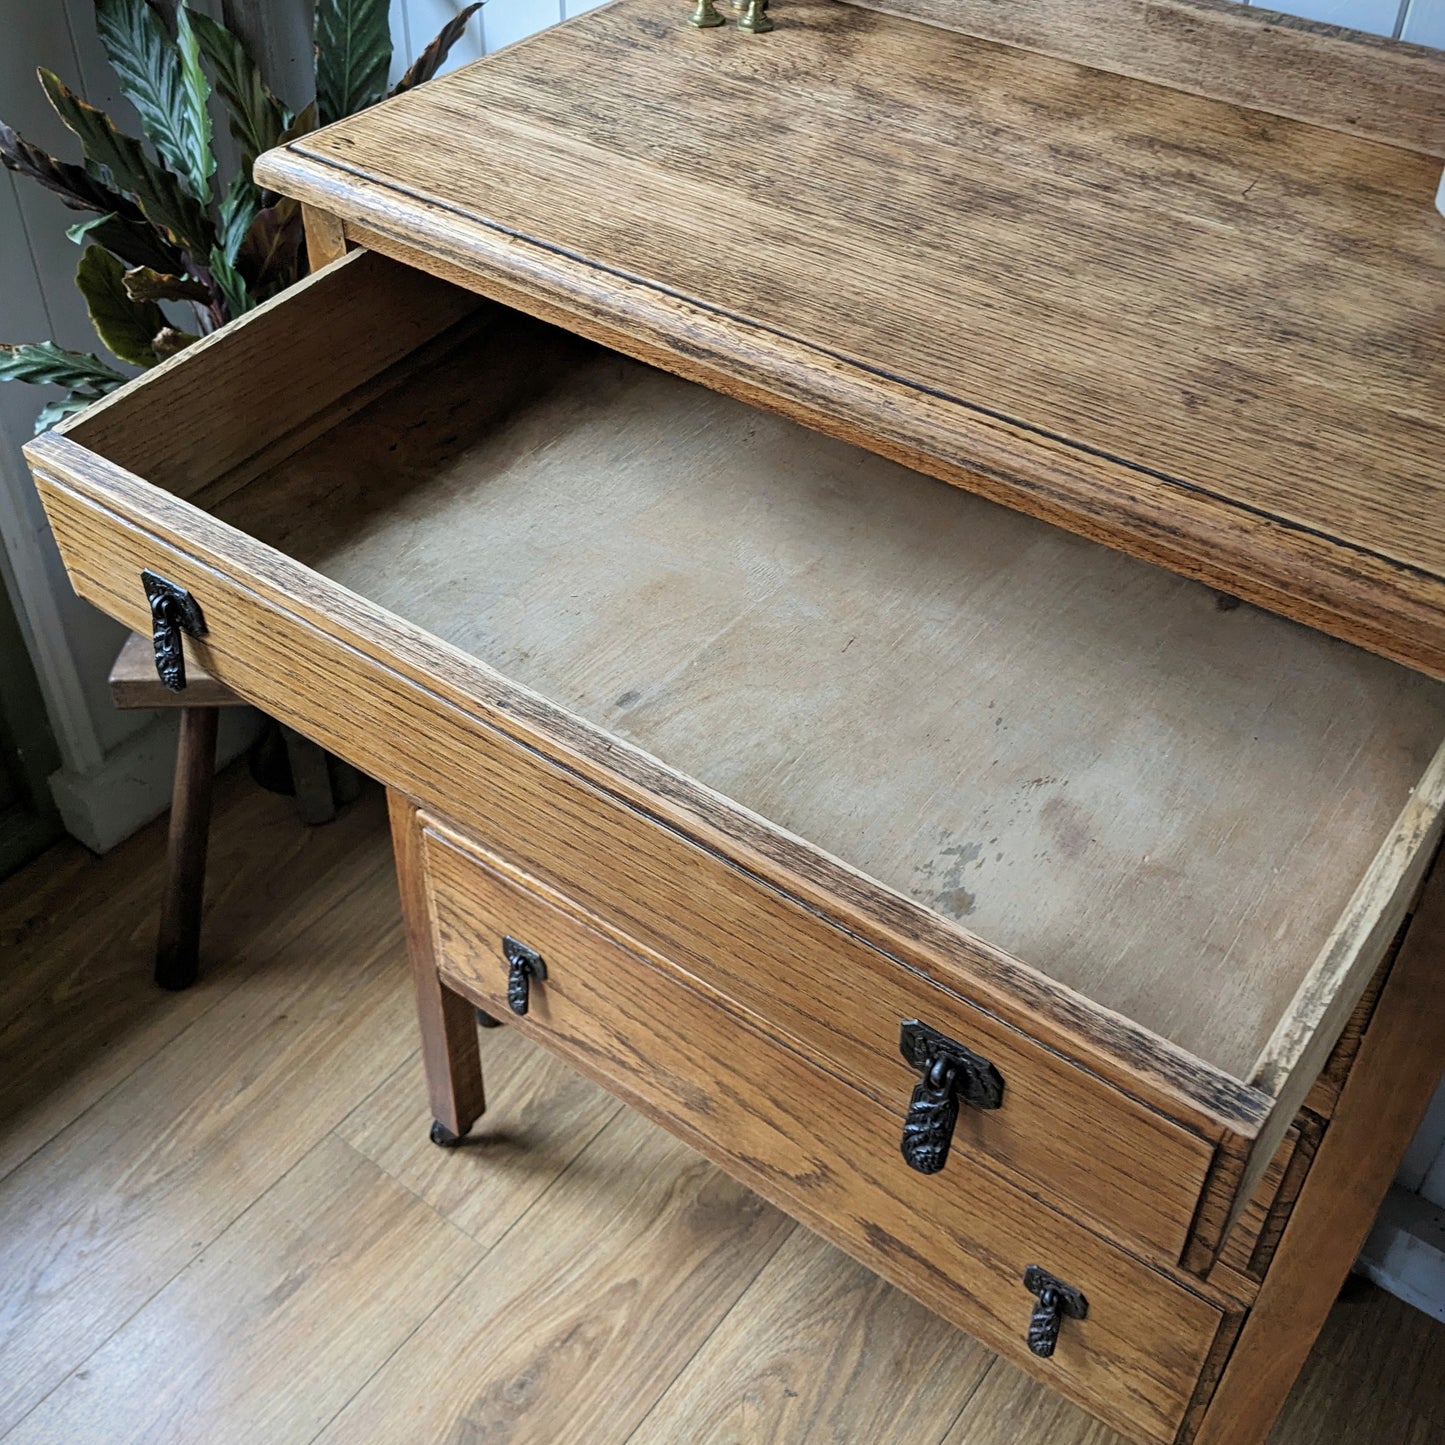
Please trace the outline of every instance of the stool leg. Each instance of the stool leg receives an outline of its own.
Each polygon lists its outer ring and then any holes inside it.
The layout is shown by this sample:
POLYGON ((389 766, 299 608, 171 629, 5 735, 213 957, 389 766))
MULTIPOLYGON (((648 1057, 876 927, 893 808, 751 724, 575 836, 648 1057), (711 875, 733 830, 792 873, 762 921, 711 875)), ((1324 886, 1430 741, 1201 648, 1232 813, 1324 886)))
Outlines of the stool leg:
POLYGON ((190 986, 196 980, 219 709, 214 707, 187 707, 180 710, 180 735, 168 839, 167 876, 155 965, 155 982, 164 989, 179 990, 190 986))
POLYGON ((298 813, 304 823, 314 826, 330 822, 335 818, 337 809, 326 752, 316 744, 282 724, 282 731, 291 772, 298 813))

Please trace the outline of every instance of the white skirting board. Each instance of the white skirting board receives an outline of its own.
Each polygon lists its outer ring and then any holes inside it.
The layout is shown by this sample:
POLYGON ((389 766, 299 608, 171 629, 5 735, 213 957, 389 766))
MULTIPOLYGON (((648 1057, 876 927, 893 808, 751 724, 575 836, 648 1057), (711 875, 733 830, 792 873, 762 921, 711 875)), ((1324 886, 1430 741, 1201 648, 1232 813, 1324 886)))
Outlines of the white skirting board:
MULTIPOLYGON (((67 831, 94 852, 104 853, 170 807, 177 747, 179 711, 156 712, 149 724, 107 753, 98 767, 84 772, 63 768, 50 776, 49 786, 67 831)), ((217 768, 237 757, 258 733, 260 715, 249 708, 222 708, 217 748, 217 768)))
POLYGON ((1445 1211, 1422 1196, 1394 1186, 1390 1192, 1355 1269, 1392 1294, 1445 1323, 1445 1211))

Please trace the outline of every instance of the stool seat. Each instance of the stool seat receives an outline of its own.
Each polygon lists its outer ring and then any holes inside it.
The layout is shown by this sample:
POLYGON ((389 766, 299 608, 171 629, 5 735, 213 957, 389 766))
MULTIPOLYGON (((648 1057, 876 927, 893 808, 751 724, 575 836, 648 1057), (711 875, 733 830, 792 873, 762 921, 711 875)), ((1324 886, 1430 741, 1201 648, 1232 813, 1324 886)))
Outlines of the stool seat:
POLYGON ((119 709, 144 709, 245 706, 245 701, 209 674, 191 658, 187 656, 186 687, 178 692, 166 687, 157 674, 153 642, 147 637, 132 632, 114 661, 108 680, 114 705, 119 709))

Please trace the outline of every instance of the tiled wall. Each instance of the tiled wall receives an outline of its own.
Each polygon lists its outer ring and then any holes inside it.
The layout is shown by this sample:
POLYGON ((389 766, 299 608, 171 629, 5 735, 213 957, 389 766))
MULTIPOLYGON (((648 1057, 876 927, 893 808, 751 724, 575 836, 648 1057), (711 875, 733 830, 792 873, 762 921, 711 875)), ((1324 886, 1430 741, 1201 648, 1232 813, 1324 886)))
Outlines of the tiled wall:
MULTIPOLYGON (((1445 0, 1276 0, 1269 8, 1380 34, 1445 48, 1445 0)), ((464 63, 595 6, 603 0, 490 0, 472 22, 467 37, 454 49, 448 68, 464 63)), ((398 74, 450 16, 460 9, 465 0, 394 0, 398 74)), ((1239 0, 1250 5, 1257 0, 1239 0)))

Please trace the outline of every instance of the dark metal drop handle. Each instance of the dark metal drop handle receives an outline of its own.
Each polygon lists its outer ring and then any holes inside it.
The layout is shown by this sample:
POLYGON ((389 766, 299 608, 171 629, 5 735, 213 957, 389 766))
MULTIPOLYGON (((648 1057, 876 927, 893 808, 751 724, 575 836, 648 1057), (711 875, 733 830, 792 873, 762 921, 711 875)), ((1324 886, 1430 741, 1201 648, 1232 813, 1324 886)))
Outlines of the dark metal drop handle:
POLYGON ((961 1102, 982 1110, 994 1110, 1002 1105, 1004 1083, 997 1069, 986 1059, 915 1019, 902 1024, 899 1052, 921 1075, 913 1090, 904 1123, 900 1148, 905 1162, 919 1173, 932 1174, 942 1170, 947 1160, 961 1102))
POLYGON ((1030 1352, 1041 1358, 1050 1358, 1054 1353, 1064 1318, 1084 1320, 1088 1312, 1087 1299, 1077 1290, 1034 1264, 1025 1269, 1024 1285, 1037 1299, 1030 1316, 1026 1339, 1030 1352))
POLYGON ((163 684, 172 691, 183 691, 186 685, 185 662, 181 637, 183 632, 195 638, 205 637, 207 629, 200 606, 184 588, 147 569, 141 574, 152 617, 152 636, 157 673, 163 684))
POLYGON ((546 964, 541 955, 512 937, 508 936, 503 938, 503 954, 509 968, 508 983, 508 1006, 515 1015, 522 1016, 527 1014, 529 1008, 531 983, 545 981, 547 974, 546 964))

